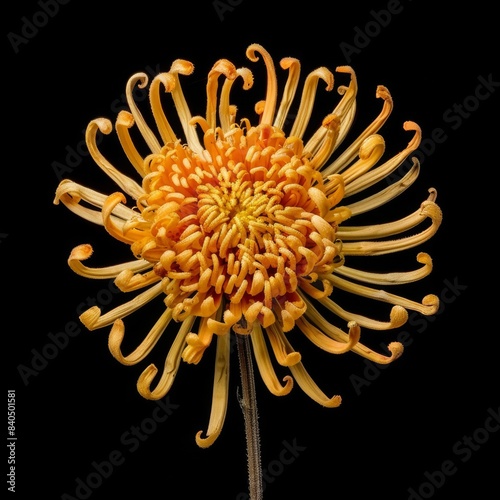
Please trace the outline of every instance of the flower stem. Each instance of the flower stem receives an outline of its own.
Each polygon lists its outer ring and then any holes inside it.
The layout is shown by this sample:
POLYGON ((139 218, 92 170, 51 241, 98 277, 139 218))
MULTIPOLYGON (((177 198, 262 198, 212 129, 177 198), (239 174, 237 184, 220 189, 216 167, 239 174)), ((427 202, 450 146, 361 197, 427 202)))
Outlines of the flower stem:
POLYGON ((242 388, 242 396, 239 401, 244 417, 245 431, 247 450, 247 458, 250 500, 262 500, 263 496, 263 487, 260 448, 260 435, 259 430, 257 405, 253 367, 249 335, 236 334, 238 355, 242 388))

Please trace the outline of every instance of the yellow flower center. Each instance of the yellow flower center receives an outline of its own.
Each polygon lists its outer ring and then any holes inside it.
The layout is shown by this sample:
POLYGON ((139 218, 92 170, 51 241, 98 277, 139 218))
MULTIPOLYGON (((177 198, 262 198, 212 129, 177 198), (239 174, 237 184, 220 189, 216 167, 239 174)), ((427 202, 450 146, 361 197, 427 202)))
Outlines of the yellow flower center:
POLYGON ((144 184, 146 195, 140 198, 138 205, 141 212, 133 226, 144 228, 147 236, 132 244, 132 249, 137 256, 157 262, 155 272, 163 278, 167 305, 172 308, 174 318, 180 321, 191 315, 206 317, 214 316, 224 302, 223 312, 229 311, 223 318, 225 332, 231 326, 238 331, 247 331, 256 320, 266 327, 280 319, 286 332, 293 327, 295 322, 307 309, 297 292, 301 280, 309 280, 316 269, 329 270, 339 250, 335 243, 335 225, 322 218, 331 208, 324 192, 322 178, 309 164, 300 138, 286 138, 279 129, 268 126, 251 127, 246 133, 235 125, 227 135, 208 129, 204 135, 205 149, 202 155, 195 154, 188 148, 170 144, 159 154, 152 155, 144 184))

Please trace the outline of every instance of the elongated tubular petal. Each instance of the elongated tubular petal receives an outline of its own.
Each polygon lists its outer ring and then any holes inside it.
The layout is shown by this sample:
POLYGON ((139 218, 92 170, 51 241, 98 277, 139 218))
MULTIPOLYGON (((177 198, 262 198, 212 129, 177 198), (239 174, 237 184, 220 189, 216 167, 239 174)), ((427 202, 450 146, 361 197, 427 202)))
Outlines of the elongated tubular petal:
POLYGON ((298 112, 290 133, 290 136, 302 138, 309 122, 314 104, 318 82, 320 78, 324 80, 326 84, 326 90, 330 92, 333 88, 334 78, 332 73, 326 67, 320 67, 309 74, 306 78, 304 85, 298 112))
POLYGON ((154 390, 151 390, 151 384, 158 371, 157 367, 153 364, 149 365, 141 374, 137 382, 137 390, 145 399, 156 400, 160 399, 166 395, 171 387, 177 374, 181 359, 181 355, 185 345, 185 340, 194 323, 195 317, 191 316, 187 320, 183 321, 166 357, 163 372, 154 390))
POLYGON ((202 155, 203 149, 197 134, 195 125, 191 123, 192 116, 183 93, 179 78, 179 74, 184 75, 190 75, 194 70, 193 64, 189 61, 178 59, 173 62, 169 71, 169 72, 174 78, 174 84, 171 90, 171 95, 185 135, 188 146, 191 150, 201 155, 202 155))
POLYGON ((340 126, 340 121, 337 115, 328 115, 323 121, 322 126, 327 129, 326 135, 323 138, 321 143, 311 146, 313 147, 312 151, 308 143, 305 147, 305 151, 311 152, 312 156, 310 162, 311 168, 319 170, 330 157, 333 151, 339 134, 340 126))
MULTIPOLYGON (((366 358, 378 363, 386 364, 398 358, 403 353, 403 345, 398 342, 394 342, 388 345, 392 356, 387 356, 376 352, 363 345, 358 341, 351 347, 351 351, 366 358)), ((330 336, 335 340, 347 343, 350 339, 350 335, 335 327, 329 325, 324 316, 319 313, 312 304, 311 302, 306 300, 308 306, 306 316, 310 319, 312 323, 318 325, 324 333, 330 336)), ((349 321, 348 325, 351 333, 351 328, 354 328, 354 335, 358 335, 359 331, 356 330, 359 328, 357 321, 349 321)))
POLYGON ((121 346, 125 332, 124 322, 120 319, 117 319, 112 326, 108 339, 108 346, 110 351, 114 358, 118 360, 121 364, 129 366, 134 365, 143 360, 152 350, 164 332, 170 322, 172 317, 172 311, 168 307, 162 314, 150 331, 146 337, 133 352, 126 356, 122 355, 121 346))
POLYGON ((401 194, 402 193, 415 182, 419 175, 420 167, 418 160, 414 157, 412 166, 410 169, 405 175, 392 184, 380 191, 368 197, 351 204, 347 206, 351 212, 352 217, 364 213, 368 212, 384 205, 401 194))
POLYGON ((220 434, 224 423, 227 409, 229 381, 230 353, 230 334, 217 336, 216 364, 215 362, 214 382, 212 398, 212 405, 209 423, 205 438, 201 438, 203 431, 199 431, 196 435, 196 443, 202 448, 206 448, 212 445, 220 434))
POLYGON ((421 130, 419 126, 413 122, 408 121, 404 123, 403 128, 407 131, 414 131, 415 133, 405 149, 380 166, 368 173, 352 182, 346 189, 346 197, 351 196, 358 193, 380 181, 385 179, 401 165, 412 152, 418 148, 421 140, 421 130))
POLYGON ((166 117, 161 103, 160 92, 160 84, 164 84, 165 92, 170 92, 175 85, 175 77, 169 73, 160 73, 152 81, 150 86, 149 95, 151 107, 156 124, 164 144, 173 143, 177 140, 177 138, 166 117))
POLYGON ((207 94, 206 120, 209 128, 216 129, 216 108, 217 98, 218 80, 219 76, 223 74, 227 79, 232 80, 236 79, 237 73, 235 66, 229 61, 225 59, 218 60, 209 72, 206 90, 207 94))
POLYGON ((348 226, 342 225, 337 232, 337 237, 344 242, 351 241, 357 241, 365 239, 373 240, 396 235, 409 230, 415 227, 424 221, 428 217, 420 208, 411 214, 398 220, 386 223, 363 226, 348 226))
POLYGON ((394 240, 380 241, 370 241, 348 242, 343 243, 342 251, 346 255, 380 255, 397 252, 417 246, 429 240, 436 232, 442 221, 442 213, 438 205, 431 201, 424 201, 421 206, 420 215, 430 218, 432 223, 429 227, 419 233, 409 236, 394 240))
POLYGON ((324 297, 318 300, 324 306, 331 311, 337 316, 347 321, 354 321, 362 327, 368 328, 372 330, 388 330, 398 328, 405 324, 408 319, 408 314, 405 308, 399 305, 394 305, 391 309, 389 321, 380 321, 358 314, 347 311, 338 305, 338 304, 327 297, 324 297))
POLYGON ((266 332, 277 361, 280 365, 289 367, 301 361, 301 354, 292 349, 288 341, 287 343, 281 327, 275 323, 274 323, 266 328, 266 332))
MULTIPOLYGON (((54 204, 58 204, 60 200, 68 209, 82 218, 98 225, 103 225, 102 213, 102 209, 108 197, 107 196, 69 180, 62 180, 56 191, 56 195, 54 200, 54 204), (98 207, 100 210, 93 210, 81 205, 82 200, 90 205, 98 207)), ((132 209, 120 204, 114 208, 112 218, 117 217, 117 222, 127 220, 138 215, 132 209)))
POLYGON ((119 192, 109 195, 103 205, 102 212, 102 216, 103 224, 108 233, 116 239, 125 243, 130 244, 144 237, 144 232, 133 227, 124 232, 124 222, 112 216, 114 213, 117 206, 122 203, 126 202, 125 196, 122 193, 119 192))
POLYGON ((385 142, 382 136, 374 134, 365 139, 362 143, 359 150, 359 159, 342 173, 342 177, 344 178, 344 183, 346 186, 358 178, 366 174, 379 160, 382 156, 385 150, 385 142))
POLYGON ((330 398, 322 391, 310 376, 306 370, 302 362, 295 364, 289 367, 295 380, 301 388, 308 396, 319 404, 325 407, 332 408, 338 407, 341 403, 341 398, 338 394, 330 398))
POLYGON ((331 408, 338 407, 341 403, 341 398, 338 394, 330 398, 321 390, 307 372, 302 362, 289 366, 292 374, 298 384, 301 388, 308 396, 319 404, 326 407, 331 408))
POLYGON ((287 375, 283 379, 286 385, 281 385, 277 377, 270 358, 269 353, 261 327, 258 322, 254 322, 252 332, 250 336, 257 365, 260 374, 266 386, 271 393, 276 396, 283 396, 289 394, 293 387, 293 378, 287 375))
POLYGON ((192 364, 198 364, 201 360, 206 349, 211 343, 213 335, 217 330, 213 328, 213 320, 220 320, 222 315, 220 306, 214 315, 210 317, 204 317, 200 319, 200 324, 197 334, 193 333, 189 333, 186 339, 186 347, 182 354, 182 359, 186 362, 192 364))
MULTIPOLYGON (((392 304, 396 306, 400 306, 405 309, 414 310, 425 315, 432 315, 436 313, 439 305, 439 299, 434 295, 428 295, 424 297, 421 303, 393 294, 389 293, 384 290, 376 289, 351 282, 333 274, 325 278, 329 279, 334 287, 348 292, 353 294, 358 295, 375 300, 392 304)), ((329 299, 320 299, 320 302, 324 302, 330 304, 329 299)))
MULTIPOLYGON (((325 330, 322 331, 308 321, 307 321, 304 316, 295 321, 298 327, 311 342, 325 351, 332 354, 342 354, 349 351, 358 343, 360 336, 360 327, 353 321, 348 324, 349 329, 348 342, 338 341, 330 336, 325 335, 325 330)), ((336 328, 325 322, 329 328, 328 331, 336 328)))
POLYGON ((352 67, 348 66, 340 66, 336 68, 336 72, 350 75, 350 81, 347 87, 343 85, 338 87, 338 93, 343 96, 340 101, 331 113, 340 117, 341 123, 338 139, 335 146, 335 150, 340 146, 350 129, 356 115, 356 99, 358 87, 356 74, 352 67))
MULTIPOLYGON (((376 98, 382 98, 384 102, 381 112, 369 126, 344 150, 342 154, 335 159, 332 163, 323 170, 325 176, 342 171, 342 169, 349 165, 355 157, 359 149, 362 142, 369 136, 377 132, 378 132, 389 116, 393 108, 393 102, 390 94, 387 88, 383 86, 378 86, 376 93, 376 98)), ((339 146, 342 141, 343 137, 342 133, 344 129, 341 126, 341 131, 338 143, 339 146)), ((334 113, 339 114, 336 109, 334 113)), ((336 71, 340 71, 338 67, 336 71)), ((350 128, 350 123, 348 129, 350 128)))
MULTIPOLYGON (((230 104, 230 91, 235 80, 235 78, 226 78, 223 84, 220 97, 219 108, 219 114, 220 126, 225 133, 229 130, 232 123, 230 117, 231 117, 230 104)), ((241 76, 243 79, 243 88, 247 90, 251 88, 253 84, 253 76, 251 71, 247 68, 238 68, 236 70, 237 76, 241 76)))
POLYGON ((277 79, 273 60, 268 52, 259 44, 252 44, 247 48, 246 55, 253 62, 257 62, 258 58, 255 54, 257 51, 263 58, 267 72, 267 88, 264 107, 261 117, 261 124, 266 124, 271 125, 275 112, 277 97, 277 79))
POLYGON ((155 135, 148 126, 135 102, 133 95, 133 89, 138 82, 141 89, 146 87, 148 83, 148 76, 144 73, 136 73, 129 78, 126 87, 126 96, 128 105, 138 127, 145 141, 152 153, 159 153, 161 149, 159 142, 155 135))
POLYGON ((141 186, 134 181, 117 170, 100 152, 97 146, 96 139, 97 130, 106 135, 110 134, 112 127, 110 120, 99 118, 91 121, 88 125, 86 131, 86 141, 90 154, 97 165, 123 190, 135 199, 138 199, 144 192, 141 186))
POLYGON ((90 244, 82 244, 73 249, 68 259, 68 263, 71 269, 77 274, 86 278, 99 279, 109 279, 114 278, 123 271, 140 272, 152 267, 151 263, 142 259, 112 266, 97 268, 91 268, 84 265, 80 262, 87 259, 92 255, 93 250, 90 244))
MULTIPOLYGON (((391 309, 390 318, 389 322, 380 321, 347 311, 342 308, 328 297, 321 297, 316 300, 337 316, 349 322, 354 321, 360 326, 369 328, 373 330, 384 330, 393 329, 401 326, 406 323, 408 316, 407 311, 401 305, 397 304, 391 309)), ((307 304, 307 310, 306 317, 313 318, 313 322, 317 325, 326 333, 336 339, 344 337, 344 333, 335 332, 335 327, 331 327, 321 315, 317 311, 309 300, 303 297, 307 304)), ((414 305, 421 307, 420 303, 414 305)))
POLYGON ((115 129, 121 145, 127 157, 138 173, 143 177, 145 176, 144 167, 144 160, 137 150, 131 138, 129 130, 135 123, 133 115, 129 112, 122 109, 118 114, 115 125, 115 129))
MULTIPOLYGON (((328 398, 312 379, 306 370, 301 361, 289 366, 293 376, 301 388, 309 397, 323 406, 332 408, 340 405, 341 401, 341 397, 337 395, 330 398, 328 398)), ((296 352, 291 345, 285 335, 282 335, 281 339, 280 339, 283 344, 285 351, 291 353, 296 352)))
POLYGON ((143 274, 135 273, 129 269, 125 269, 115 278, 115 285, 123 292, 129 292, 138 290, 142 288, 150 286, 159 281, 162 278, 153 270, 143 274))
MULTIPOLYGON (((351 77, 350 83, 348 87, 342 86, 338 87, 338 93, 343 96, 340 101, 332 112, 327 116, 335 116, 339 123, 339 127, 335 134, 334 141, 328 144, 328 150, 322 147, 322 155, 321 168, 332 154, 341 144, 350 129, 355 116, 356 104, 355 98, 357 91, 357 84, 355 74, 351 67, 345 66, 337 68, 338 72, 350 73, 351 77)), ((320 126, 312 135, 305 145, 304 150, 309 152, 314 155, 317 154, 318 148, 325 142, 325 136, 330 133, 324 126, 320 126)))
POLYGON ((281 69, 289 70, 287 81, 284 88, 280 105, 275 117, 274 126, 282 130, 285 124, 287 116, 295 95, 298 84, 300 73, 300 61, 297 59, 288 57, 282 59, 280 62, 281 69))
POLYGON ((412 271, 402 272, 380 273, 376 273, 359 270, 345 266, 340 266, 335 269, 335 274, 343 276, 350 279, 378 285, 396 285, 414 282, 419 280, 429 275, 432 270, 432 259, 427 253, 421 252, 417 256, 417 261, 423 265, 418 269, 412 271))
POLYGON ((80 315, 80 321, 90 330, 94 330, 114 323, 116 319, 123 318, 134 312, 159 295, 163 292, 162 283, 160 282, 138 295, 128 302, 121 305, 101 316, 101 309, 97 306, 93 306, 80 315))
POLYGON ((388 364, 396 360, 403 354, 404 348, 402 344, 398 342, 391 342, 388 346, 388 350, 392 353, 388 356, 383 354, 378 353, 367 347, 359 343, 353 347, 352 352, 353 352, 369 360, 379 364, 388 364))

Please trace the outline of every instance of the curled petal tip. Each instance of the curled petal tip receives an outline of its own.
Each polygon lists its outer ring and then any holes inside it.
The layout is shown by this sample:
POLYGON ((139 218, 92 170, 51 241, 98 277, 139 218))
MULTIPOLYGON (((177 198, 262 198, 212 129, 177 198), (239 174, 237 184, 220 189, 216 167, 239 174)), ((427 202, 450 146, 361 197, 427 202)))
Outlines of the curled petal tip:
POLYGON ((80 315, 79 318, 86 328, 90 330, 94 330, 99 319, 101 315, 101 309, 97 306, 93 306, 80 315))
POLYGON ((340 395, 336 395, 331 398, 327 400, 322 402, 322 405, 328 408, 335 408, 341 405, 342 399, 340 395))
POLYGON ((427 295, 423 298, 422 303, 426 308, 427 309, 423 311, 423 314, 428 315, 432 315, 436 313, 439 307, 439 303, 440 303, 439 299, 436 295, 432 294, 428 294, 430 295, 427 295))
POLYGON ((403 344, 399 342, 391 342, 388 346, 388 348, 392 355, 391 356, 390 360, 393 361, 397 359, 403 354, 404 348, 403 344))
POLYGON ((92 255, 93 251, 92 245, 88 244, 83 244, 73 248, 67 262, 75 261, 74 260, 80 261, 88 259, 92 255))
POLYGON ((207 448, 211 446, 219 436, 219 433, 213 434, 210 435, 205 438, 202 438, 203 431, 199 431, 196 435, 195 437, 196 443, 200 448, 207 448))
POLYGON ((137 382, 137 389, 140 395, 147 399, 159 399, 164 396, 162 395, 158 398, 154 397, 150 387, 153 380, 158 371, 157 367, 153 364, 150 364, 141 374, 137 382))
POLYGON ((403 307, 399 305, 395 305, 391 310, 390 317, 391 325, 393 328, 397 328, 405 324, 408 319, 408 314, 407 310, 403 307))

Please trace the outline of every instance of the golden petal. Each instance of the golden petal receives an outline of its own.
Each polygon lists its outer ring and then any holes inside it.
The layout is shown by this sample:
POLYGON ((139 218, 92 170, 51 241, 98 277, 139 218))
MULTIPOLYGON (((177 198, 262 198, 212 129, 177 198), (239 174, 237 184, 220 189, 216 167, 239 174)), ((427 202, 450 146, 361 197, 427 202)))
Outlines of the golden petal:
POLYGON ((172 318, 172 310, 166 309, 159 318, 146 337, 134 351, 125 356, 122 354, 121 347, 125 332, 125 327, 122 319, 117 319, 112 326, 108 339, 108 347, 114 358, 124 365, 134 365, 143 360, 152 350, 166 329, 172 318))
POLYGON ((177 374, 181 360, 181 355, 185 345, 187 335, 192 327, 194 321, 194 317, 192 317, 182 323, 177 334, 175 339, 170 348, 166 358, 162 375, 155 388, 151 391, 151 384, 158 370, 154 364, 149 365, 141 374, 137 382, 137 390, 145 399, 157 400, 162 398, 167 394, 171 387, 177 374))
POLYGON ((280 384, 272 364, 261 326, 257 323, 254 323, 252 332, 250 337, 252 342, 253 349, 258 368, 263 381, 268 389, 273 395, 282 396, 289 394, 293 387, 293 380, 291 376, 286 376, 283 378, 284 386, 280 384))
POLYGON ((217 337, 217 344, 213 391, 212 398, 212 405, 209 423, 205 438, 202 437, 203 431, 199 431, 196 435, 196 442, 201 448, 206 448, 212 445, 220 434, 224 423, 227 409, 229 380, 230 346, 230 335, 222 335, 217 337))

